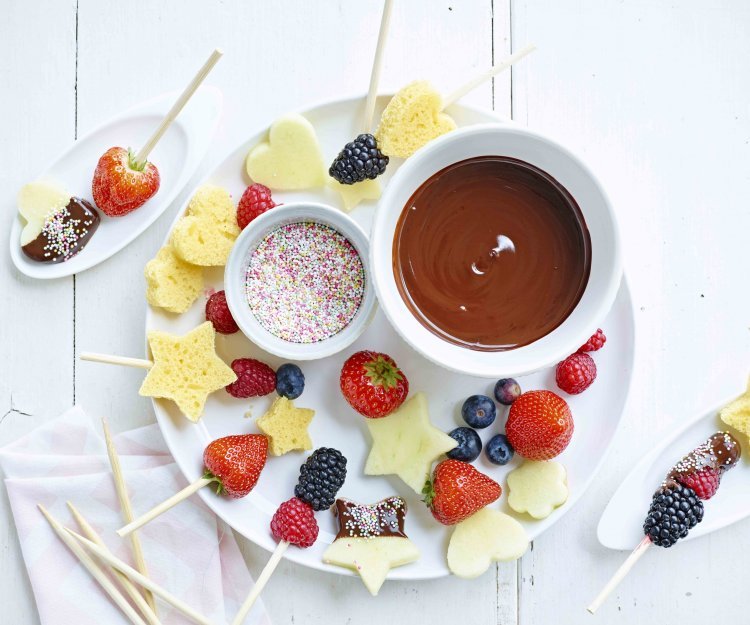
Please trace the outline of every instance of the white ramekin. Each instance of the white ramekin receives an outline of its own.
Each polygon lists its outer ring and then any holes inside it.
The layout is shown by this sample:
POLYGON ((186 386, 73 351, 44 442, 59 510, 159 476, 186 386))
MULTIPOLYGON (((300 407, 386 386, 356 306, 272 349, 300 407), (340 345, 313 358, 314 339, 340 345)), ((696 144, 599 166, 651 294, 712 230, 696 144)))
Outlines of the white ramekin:
POLYGON ((228 306, 241 331, 254 343, 265 351, 280 357, 292 360, 313 360, 332 355, 347 347, 361 335, 374 315, 376 302, 369 266, 368 245, 367 236, 353 220, 339 210, 323 204, 308 202, 297 202, 278 206, 254 219, 241 233, 234 245, 225 268, 224 285, 228 306), (277 337, 261 326, 251 311, 245 295, 245 274, 251 254, 269 233, 280 226, 299 222, 314 222, 328 226, 336 230, 349 240, 360 256, 365 270, 365 290, 362 302, 355 316, 345 328, 333 336, 315 343, 294 343, 277 337))
POLYGON ((429 143, 404 162, 391 179, 379 203, 370 237, 370 269, 380 304, 391 323, 404 340, 430 360, 450 370, 488 378, 522 375, 556 364, 582 345, 596 329, 611 307, 620 284, 622 271, 619 236, 614 211, 603 189, 590 169, 567 149, 541 134, 507 124, 482 124, 455 130, 429 143), (476 351, 448 342, 427 329, 408 309, 399 292, 393 270, 393 239, 399 216, 412 195, 428 178, 449 165, 469 158, 492 155, 505 156, 525 161, 548 173, 567 189, 579 205, 590 234, 592 250, 591 273, 582 298, 567 319, 551 333, 528 345, 507 351, 495 352, 476 351))

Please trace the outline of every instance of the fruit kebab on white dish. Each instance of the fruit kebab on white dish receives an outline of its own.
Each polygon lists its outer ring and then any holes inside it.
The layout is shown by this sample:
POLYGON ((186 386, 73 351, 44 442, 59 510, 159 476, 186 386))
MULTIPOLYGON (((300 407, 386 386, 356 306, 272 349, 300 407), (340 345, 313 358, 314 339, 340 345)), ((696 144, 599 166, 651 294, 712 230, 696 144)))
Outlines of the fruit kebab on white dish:
POLYGON ((290 544, 304 549, 312 546, 318 537, 319 529, 313 512, 330 508, 336 500, 336 495, 345 482, 347 460, 340 451, 330 448, 317 448, 307 459, 300 468, 299 480, 294 490, 294 497, 280 504, 270 522, 271 533, 278 544, 231 624, 241 625, 273 573, 290 544))
POLYGON ((614 589, 651 545, 669 548, 685 537, 692 528, 702 521, 704 512, 704 502, 714 496, 718 490, 722 476, 736 465, 741 455, 741 445, 729 432, 717 432, 680 460, 669 472, 655 493, 643 525, 644 538, 629 556, 586 610, 594 614, 614 589))

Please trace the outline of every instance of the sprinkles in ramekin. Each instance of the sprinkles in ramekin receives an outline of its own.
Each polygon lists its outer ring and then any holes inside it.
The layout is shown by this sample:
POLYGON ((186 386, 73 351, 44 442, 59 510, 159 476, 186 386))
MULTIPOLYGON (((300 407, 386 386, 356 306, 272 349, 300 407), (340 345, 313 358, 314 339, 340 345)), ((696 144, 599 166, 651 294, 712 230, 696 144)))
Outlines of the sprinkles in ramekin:
POLYGON ((315 343, 335 335, 345 328, 355 316, 363 300, 365 288, 365 272, 362 260, 350 241, 335 229, 319 223, 307 221, 282 225, 268 234, 251 254, 245 277, 245 291, 248 304, 253 314, 262 327, 275 336, 293 343, 315 343))

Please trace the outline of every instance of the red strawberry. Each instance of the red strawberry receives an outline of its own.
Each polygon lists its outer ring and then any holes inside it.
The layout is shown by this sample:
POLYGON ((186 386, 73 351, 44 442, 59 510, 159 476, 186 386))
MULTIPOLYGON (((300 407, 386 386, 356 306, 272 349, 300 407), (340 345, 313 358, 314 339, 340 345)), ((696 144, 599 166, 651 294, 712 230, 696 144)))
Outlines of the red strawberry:
POLYGON ((270 525, 272 535, 279 541, 285 541, 302 548, 311 547, 317 538, 319 530, 312 507, 298 498, 295 497, 281 504, 273 516, 270 525))
POLYGON ((596 378, 597 370, 594 360, 586 353, 576 353, 569 356, 557 365, 556 372, 556 382, 559 388, 570 394, 580 394, 590 386, 596 378))
POLYGON ((123 216, 138 208, 153 196, 159 190, 160 182, 160 176, 157 167, 150 162, 136 163, 132 152, 120 147, 113 147, 106 151, 97 164, 93 177, 92 188, 93 198, 97 206, 107 215, 111 217, 123 216))
POLYGON ((586 343, 578 349, 578 353, 596 351, 600 349, 604 345, 606 341, 606 337, 601 329, 597 329, 596 333, 590 337, 586 343))
POLYGON ((247 187, 240 199, 237 209, 237 218, 238 226, 243 229, 258 216, 278 205, 272 199, 270 188, 257 183, 247 187))
POLYGON ((678 474, 675 479, 684 486, 691 488, 694 490, 699 499, 704 500, 710 499, 718 490, 722 473, 721 470, 709 466, 701 469, 682 474, 678 474))
POLYGON ((423 490, 425 501, 436 520, 445 525, 454 525, 464 520, 500 497, 502 490, 499 484, 473 467, 471 464, 453 459, 448 459, 441 462, 434 469, 432 483, 428 480, 423 490))
POLYGON ((239 328, 230 311, 227 303, 225 291, 221 290, 212 294, 206 302, 205 313, 206 320, 211 321, 216 331, 223 334, 232 334, 237 332, 239 328))
POLYGON ((345 399, 359 413, 368 418, 378 418, 386 416, 398 408, 408 395, 408 381, 393 359, 385 354, 369 351, 360 351, 349 357, 342 367, 340 378, 340 388, 345 399))
POLYGON ((274 391, 276 387, 276 374, 270 366, 256 359, 241 358, 233 360, 231 367, 237 376, 237 380, 225 387, 227 392, 235 398, 246 398, 266 395, 274 391))
POLYGON ((214 440, 205 449, 203 459, 206 470, 204 477, 209 479, 213 478, 217 483, 216 490, 217 494, 225 494, 232 498, 240 498, 246 496, 254 487, 266 462, 268 443, 266 436, 255 434, 229 436, 214 440))
POLYGON ((572 437, 574 426, 572 414, 565 400, 553 392, 546 390, 535 390, 524 393, 511 405, 506 425, 506 435, 515 452, 529 460, 548 460, 560 454, 568 445, 572 437))

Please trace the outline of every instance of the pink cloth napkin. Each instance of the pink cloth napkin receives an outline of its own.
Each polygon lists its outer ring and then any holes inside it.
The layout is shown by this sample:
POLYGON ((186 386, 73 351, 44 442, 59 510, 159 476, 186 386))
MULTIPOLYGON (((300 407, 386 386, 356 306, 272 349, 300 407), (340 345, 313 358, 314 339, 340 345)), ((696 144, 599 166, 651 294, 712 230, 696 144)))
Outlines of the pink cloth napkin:
MULTIPOLYGON (((75 407, 26 436, 0 450, 0 460, 20 542, 42 625, 109 625, 129 622, 56 536, 38 510, 36 505, 41 502, 62 524, 79 531, 65 504, 70 500, 93 526, 114 553, 133 566, 129 540, 119 538, 114 532, 123 524, 99 420, 90 419, 80 407, 75 407)), ((231 621, 253 583, 231 530, 206 507, 199 497, 191 497, 139 530, 146 563, 152 580, 179 597, 217 625, 231 621)), ((153 425, 117 435, 114 440, 135 513, 144 512, 184 487, 186 483, 168 451, 157 426, 153 425)), ((190 621, 165 603, 157 601, 158 615, 164 625, 181 625, 190 621)), ((246 625, 270 625, 270 620, 259 600, 245 621, 246 625)))

